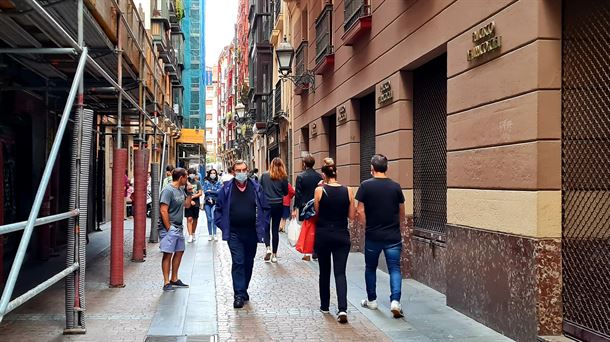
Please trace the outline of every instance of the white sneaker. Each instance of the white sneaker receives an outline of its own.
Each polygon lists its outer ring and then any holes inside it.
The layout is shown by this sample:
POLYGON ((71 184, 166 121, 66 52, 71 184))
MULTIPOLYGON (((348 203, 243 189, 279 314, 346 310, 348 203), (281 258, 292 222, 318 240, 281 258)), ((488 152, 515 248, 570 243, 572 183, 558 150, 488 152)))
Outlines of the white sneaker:
POLYGON ((376 310, 378 308, 378 304, 376 300, 370 301, 367 299, 365 299, 361 301, 361 306, 372 310, 376 310))
POLYGON ((277 257, 274 253, 274 255, 272 255, 271 262, 273 263, 277 263, 277 257))
POLYGON ((214 237, 213 235, 209 235, 208 240, 209 241, 213 241, 214 237))
POLYGON ((221 237, 217 235, 214 236, 215 241, 220 241, 221 239, 221 237))
POLYGON ((339 312, 338 315, 337 319, 339 323, 345 324, 348 323, 347 314, 346 312, 339 312))
POLYGON ((394 318, 400 318, 404 317, 404 316, 400 302, 399 302, 395 300, 391 302, 391 311, 393 315, 394 318))
POLYGON ((197 237, 194 235, 193 234, 192 239, 193 242, 196 241, 197 237))
POLYGON ((192 243, 193 241, 193 236, 191 235, 189 235, 187 241, 188 243, 192 243))

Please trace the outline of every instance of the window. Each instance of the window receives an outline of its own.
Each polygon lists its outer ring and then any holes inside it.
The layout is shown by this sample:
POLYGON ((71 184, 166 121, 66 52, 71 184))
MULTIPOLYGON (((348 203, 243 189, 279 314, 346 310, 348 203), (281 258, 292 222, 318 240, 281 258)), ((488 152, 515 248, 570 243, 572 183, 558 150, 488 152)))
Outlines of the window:
POLYGON ((212 106, 213 104, 213 100, 209 99, 207 100, 206 101, 206 106, 212 106))
POLYGON ((212 118, 212 114, 206 114, 206 121, 210 121, 214 120, 212 118))
POLYGON ((212 128, 207 128, 206 131, 208 135, 212 135, 213 131, 212 133, 212 128))
POLYGON ((308 41, 308 14, 307 10, 305 10, 302 12, 301 19, 301 23, 302 39, 306 41, 307 39, 308 41))
POLYGON ((344 0, 344 19, 345 17, 344 26, 344 31, 348 31, 357 23, 359 18, 370 15, 370 5, 368 0, 344 0))
POLYGON ((191 101, 194 102, 199 102, 199 92, 197 91, 192 91, 191 94, 191 101))
POLYGON ((322 11, 319 18, 316 21, 316 65, 321 63, 326 56, 333 54, 332 35, 331 33, 332 29, 332 4, 328 4, 322 11))

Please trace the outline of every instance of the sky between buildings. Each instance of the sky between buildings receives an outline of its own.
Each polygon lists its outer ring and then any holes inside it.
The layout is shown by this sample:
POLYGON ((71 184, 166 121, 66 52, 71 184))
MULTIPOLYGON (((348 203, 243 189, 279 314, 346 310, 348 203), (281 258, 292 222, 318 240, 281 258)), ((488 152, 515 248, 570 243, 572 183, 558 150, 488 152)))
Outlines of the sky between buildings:
POLYGON ((223 48, 231 43, 235 33, 235 25, 237 17, 238 4, 238 0, 207 0, 205 11, 205 25, 206 65, 211 66, 215 65, 223 48))

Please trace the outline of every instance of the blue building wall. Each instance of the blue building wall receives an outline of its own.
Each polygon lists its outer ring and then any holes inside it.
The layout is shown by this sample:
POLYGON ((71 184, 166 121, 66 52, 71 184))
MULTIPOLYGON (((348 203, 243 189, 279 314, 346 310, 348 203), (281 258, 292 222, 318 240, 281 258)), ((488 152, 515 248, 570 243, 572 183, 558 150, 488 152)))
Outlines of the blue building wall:
POLYGON ((185 34, 185 38, 184 69, 183 74, 184 96, 184 127, 189 128, 200 128, 205 129, 205 82, 203 74, 205 73, 205 0, 184 0, 185 15, 182 21, 182 27, 185 34))

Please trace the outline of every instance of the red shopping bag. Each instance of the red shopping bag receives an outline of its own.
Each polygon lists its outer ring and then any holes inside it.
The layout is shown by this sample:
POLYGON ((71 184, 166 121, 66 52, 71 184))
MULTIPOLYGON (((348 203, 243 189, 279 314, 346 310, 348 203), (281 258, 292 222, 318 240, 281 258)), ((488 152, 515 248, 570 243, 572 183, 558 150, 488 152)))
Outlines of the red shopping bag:
POLYGON ((316 221, 314 217, 306 220, 302 222, 301 231, 298 240, 295 247, 298 252, 305 254, 312 254, 314 250, 315 232, 315 225, 316 221))

